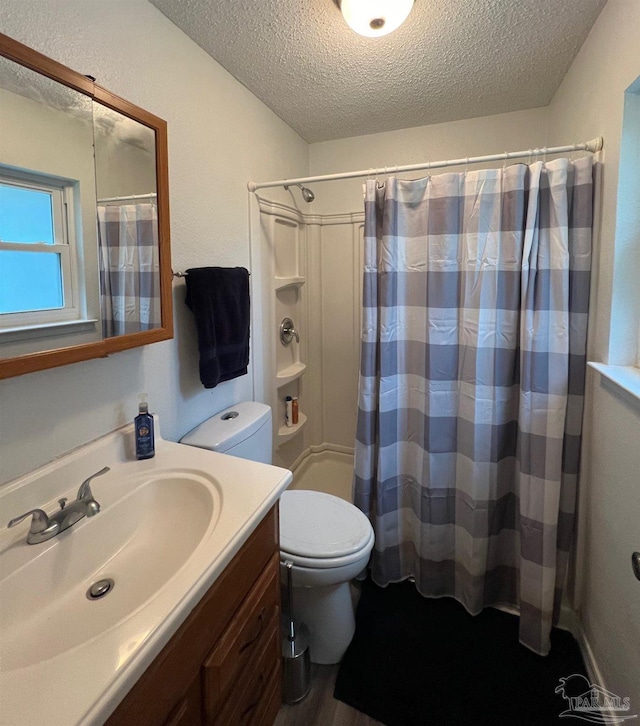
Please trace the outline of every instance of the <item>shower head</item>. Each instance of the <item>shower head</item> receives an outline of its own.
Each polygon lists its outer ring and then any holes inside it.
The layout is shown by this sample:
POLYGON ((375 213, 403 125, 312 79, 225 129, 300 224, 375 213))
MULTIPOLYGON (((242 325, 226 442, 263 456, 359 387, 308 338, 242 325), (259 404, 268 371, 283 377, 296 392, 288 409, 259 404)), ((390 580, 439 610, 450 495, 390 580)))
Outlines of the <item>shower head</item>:
MULTIPOLYGON (((309 203, 313 202, 315 198, 315 194, 309 189, 301 184, 294 184, 301 189, 303 198, 305 202, 309 203)), ((284 188, 285 190, 289 190, 289 185, 285 185, 284 188)))
POLYGON ((301 186, 302 195, 304 200, 309 203, 314 201, 315 197, 314 193, 308 188, 301 186))

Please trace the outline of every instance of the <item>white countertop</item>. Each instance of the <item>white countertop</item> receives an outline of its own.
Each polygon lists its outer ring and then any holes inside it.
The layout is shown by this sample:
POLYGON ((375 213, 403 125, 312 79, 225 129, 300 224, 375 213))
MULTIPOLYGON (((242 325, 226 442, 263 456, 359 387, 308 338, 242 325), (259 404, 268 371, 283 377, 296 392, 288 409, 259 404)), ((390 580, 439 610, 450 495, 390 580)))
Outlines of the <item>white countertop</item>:
MULTIPOLYGON (((3 726, 97 724, 105 721, 214 582, 292 480, 291 471, 162 440, 156 430, 156 455, 152 460, 136 461, 132 453, 133 426, 128 426, 72 452, 0 489, 0 600, 0 722, 3 726), (116 604, 116 588, 109 606, 109 597, 91 604, 85 597, 86 588, 109 569, 105 562, 91 563, 103 540, 121 537, 122 520, 141 515, 140 503, 156 506, 149 496, 137 496, 150 481, 162 480, 164 489, 173 488, 157 532, 147 524, 145 537, 158 538, 158 551, 187 534, 188 526, 178 517, 175 527, 166 517, 181 485, 180 476, 202 486, 211 515, 203 526, 201 538, 189 558, 156 590, 137 607, 120 618, 108 610, 116 604), (93 495, 103 508, 96 517, 85 518, 53 539, 38 545, 26 545, 28 521, 8 531, 5 522, 36 506, 50 513, 58 508, 57 499, 66 495, 72 502, 83 479, 107 465, 112 471, 92 482, 93 495), (102 606, 90 611, 86 636, 73 608, 90 608, 102 606), (20 606, 2 599, 13 590, 20 606), (72 604, 68 608, 59 606, 62 596, 72 604), (60 583, 70 583, 67 591, 60 592, 60 583)), ((122 553, 133 538, 116 544, 122 553)), ((142 586, 148 573, 140 572, 142 586)))

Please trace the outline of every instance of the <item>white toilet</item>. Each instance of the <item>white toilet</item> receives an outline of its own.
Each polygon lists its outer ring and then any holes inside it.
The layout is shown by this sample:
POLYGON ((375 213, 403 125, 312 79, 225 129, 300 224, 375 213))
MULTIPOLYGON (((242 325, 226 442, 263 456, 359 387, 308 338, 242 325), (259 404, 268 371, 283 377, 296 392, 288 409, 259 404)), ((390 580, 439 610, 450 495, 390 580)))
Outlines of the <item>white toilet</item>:
MULTIPOLYGON (((352 504, 332 495, 310 491, 285 491, 280 500, 281 563, 293 562, 294 606, 296 619, 305 623, 310 631, 310 655, 313 662, 323 664, 339 663, 353 636, 355 621, 349 582, 365 569, 374 543, 374 533, 368 518, 352 504)), ((272 420, 270 407, 256 402, 242 402, 215 415, 198 426, 181 439, 182 443, 266 463, 272 462, 272 420)))
POLYGON ((291 561, 293 565, 294 605, 296 618, 307 624, 310 631, 310 656, 313 663, 332 664, 340 661, 353 636, 355 628, 354 610, 349 583, 366 568, 374 542, 374 533, 368 518, 355 506, 336 496, 314 491, 295 490, 283 492, 280 502, 280 537, 281 563, 291 561))

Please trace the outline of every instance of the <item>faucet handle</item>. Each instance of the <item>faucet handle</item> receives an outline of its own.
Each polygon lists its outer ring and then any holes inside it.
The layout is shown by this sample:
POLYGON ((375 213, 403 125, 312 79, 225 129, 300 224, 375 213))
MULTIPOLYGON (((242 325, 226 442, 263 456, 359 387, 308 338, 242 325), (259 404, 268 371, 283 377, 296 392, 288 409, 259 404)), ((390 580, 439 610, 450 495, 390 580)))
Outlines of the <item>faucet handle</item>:
POLYGON ((92 499, 93 497, 90 486, 90 482, 96 477, 105 474, 110 471, 110 467, 107 466, 102 469, 89 477, 82 483, 78 491, 77 498, 78 500, 87 499, 92 499))
POLYGON ((8 524, 8 528, 14 527, 28 517, 32 516, 29 535, 36 535, 51 534, 55 533, 59 527, 58 522, 51 522, 44 511, 36 508, 11 520, 8 524))
POLYGON ((291 318, 285 316, 280 325, 280 340, 283 345, 287 346, 291 343, 293 338, 299 343, 300 337, 291 318))
POLYGON ((35 532, 42 532, 49 524, 48 516, 46 514, 43 510, 36 508, 25 513, 11 520, 8 524, 8 528, 12 528, 21 522, 29 516, 33 517, 31 524, 31 530, 35 532))

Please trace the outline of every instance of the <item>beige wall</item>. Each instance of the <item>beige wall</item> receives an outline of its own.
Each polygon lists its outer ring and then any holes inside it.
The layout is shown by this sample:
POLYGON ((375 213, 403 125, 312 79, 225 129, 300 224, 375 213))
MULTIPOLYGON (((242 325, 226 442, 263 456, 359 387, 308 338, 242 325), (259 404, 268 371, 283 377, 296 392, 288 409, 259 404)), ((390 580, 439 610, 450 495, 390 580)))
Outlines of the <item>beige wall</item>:
MULTIPOLYGON (((640 401, 622 398, 592 370, 588 375, 581 483, 577 590, 579 615, 607 688, 631 699, 632 713, 640 712, 640 584, 633 575, 630 562, 631 552, 640 549, 640 401)), ((600 240, 594 254, 595 271, 591 302, 590 347, 592 359, 617 364, 633 364, 637 359, 637 342, 640 299, 638 284, 640 273, 640 226, 626 226, 631 211, 624 202, 620 203, 618 179, 625 90, 640 76, 640 4, 634 0, 609 0, 550 105, 549 145, 567 138, 589 138, 602 134, 605 143, 600 240)))
MULTIPOLYGON (((143 195, 156 192, 155 135, 153 131, 132 120, 122 116, 121 126, 125 126, 125 133, 120 132, 118 128, 105 130, 96 125, 95 132, 95 160, 96 192, 99 200, 130 195, 143 195), (127 128, 134 129, 135 136, 131 138, 124 138, 127 128)), ((106 110, 97 104, 93 115, 104 114, 106 110)), ((106 109, 111 117, 116 113, 106 109)))
MULTIPOLYGON (((145 0, 67 0, 53 3, 48 0, 4 0, 0 6, 0 31, 83 73, 93 74, 104 87, 164 118, 168 121, 172 251, 173 265, 176 270, 202 265, 250 265, 247 180, 303 176, 307 171, 308 145, 274 114, 145 0)), ((206 391, 198 381, 195 331, 191 315, 184 305, 184 283, 174 285, 176 339, 96 360, 0 381, 0 482, 4 482, 131 420, 136 412, 139 391, 148 392, 151 409, 159 414, 163 434, 175 440, 208 416, 234 402, 253 397, 251 374, 206 391)), ((261 366, 261 348, 254 342, 251 356, 261 366)))
POLYGON ((638 51, 640 20, 640 4, 635 0, 609 0, 562 83, 549 108, 549 143, 553 144, 564 138, 604 136, 605 162, 600 241, 600 249, 596 251, 597 274, 595 294, 592 300, 595 311, 591 333, 592 352, 598 359, 614 364, 635 364, 639 329, 637 322, 640 314, 640 296, 636 295, 638 273, 640 269, 640 231, 637 227, 623 237, 622 230, 616 230, 618 191, 618 179, 625 90, 640 76, 640 55, 638 51))
MULTIPOLYGON (((392 167, 399 165, 491 154, 543 146, 547 135, 548 108, 528 110, 420 127, 312 144, 309 153, 310 173, 316 175, 372 168, 392 167)), ((316 195, 316 201, 309 206, 314 213, 332 214, 362 210, 362 179, 310 184, 316 195)), ((426 172, 416 172, 404 176, 411 178, 423 176, 426 172)))

